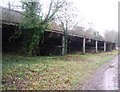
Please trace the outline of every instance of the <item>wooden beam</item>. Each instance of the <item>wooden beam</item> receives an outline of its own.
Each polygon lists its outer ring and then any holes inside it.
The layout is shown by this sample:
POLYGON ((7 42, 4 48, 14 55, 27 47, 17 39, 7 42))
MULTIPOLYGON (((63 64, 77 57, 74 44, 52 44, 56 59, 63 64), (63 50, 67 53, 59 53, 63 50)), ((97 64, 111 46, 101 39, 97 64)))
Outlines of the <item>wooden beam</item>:
POLYGON ((106 52, 106 42, 104 42, 104 52, 106 52))
POLYGON ((83 38, 83 54, 85 54, 85 38, 83 38))
POLYGON ((96 53, 98 52, 98 43, 97 39, 95 43, 96 53))

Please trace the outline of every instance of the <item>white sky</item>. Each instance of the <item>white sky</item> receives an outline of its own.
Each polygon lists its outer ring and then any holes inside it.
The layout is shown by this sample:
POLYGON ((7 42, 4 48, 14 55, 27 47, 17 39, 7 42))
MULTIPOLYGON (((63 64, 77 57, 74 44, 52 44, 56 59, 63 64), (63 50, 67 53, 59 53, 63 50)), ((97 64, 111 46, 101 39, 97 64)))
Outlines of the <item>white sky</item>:
MULTIPOLYGON (((105 30, 116 30, 117 32, 118 28, 118 1, 120 1, 120 0, 71 0, 74 4, 74 5, 77 9, 78 17, 80 22, 79 25, 82 26, 86 27, 87 28, 91 26, 93 26, 91 27, 98 31, 102 34, 103 34, 105 30), (92 23, 92 25, 89 24, 92 23)), ((6 3, 8 1, 20 1, 18 0, 0 0, 0 6, 5 6, 4 3, 6 3)), ((44 0, 45 2, 48 0, 44 0)))
POLYGON ((74 0, 74 3, 77 8, 78 8, 79 12, 79 17, 83 19, 82 20, 80 24, 81 25, 85 26, 86 27, 90 27, 90 23, 92 23, 91 27, 92 25, 92 29, 93 28, 101 33, 104 33, 105 30, 116 30, 117 32, 118 28, 118 1, 120 0, 74 0))

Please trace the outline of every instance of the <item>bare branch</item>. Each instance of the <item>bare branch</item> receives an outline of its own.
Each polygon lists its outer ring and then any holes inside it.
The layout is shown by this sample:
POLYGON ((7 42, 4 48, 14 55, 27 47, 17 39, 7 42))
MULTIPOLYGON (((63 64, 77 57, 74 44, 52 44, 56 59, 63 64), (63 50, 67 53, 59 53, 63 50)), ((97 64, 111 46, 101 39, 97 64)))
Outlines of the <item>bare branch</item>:
POLYGON ((48 13, 44 21, 46 22, 47 21, 51 11, 53 3, 52 0, 51 0, 49 8, 48 13))
POLYGON ((51 1, 49 8, 48 14, 47 15, 44 21, 45 22, 50 21, 53 17, 59 10, 59 9, 63 7, 64 3, 65 2, 60 2, 54 3, 56 2, 51 1), (56 8, 54 9, 52 11, 52 8, 56 8))

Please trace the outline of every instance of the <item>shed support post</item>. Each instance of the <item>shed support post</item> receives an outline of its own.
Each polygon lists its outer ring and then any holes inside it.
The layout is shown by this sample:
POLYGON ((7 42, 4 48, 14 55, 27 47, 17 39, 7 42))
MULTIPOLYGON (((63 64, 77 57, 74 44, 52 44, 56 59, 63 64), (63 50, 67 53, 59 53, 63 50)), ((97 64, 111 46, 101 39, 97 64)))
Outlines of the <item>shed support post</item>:
POLYGON ((85 54, 85 38, 83 38, 83 54, 85 54))
POLYGON ((104 52, 106 52, 106 42, 104 42, 104 52))
POLYGON ((95 45, 96 49, 96 54, 98 51, 98 41, 96 39, 95 45))

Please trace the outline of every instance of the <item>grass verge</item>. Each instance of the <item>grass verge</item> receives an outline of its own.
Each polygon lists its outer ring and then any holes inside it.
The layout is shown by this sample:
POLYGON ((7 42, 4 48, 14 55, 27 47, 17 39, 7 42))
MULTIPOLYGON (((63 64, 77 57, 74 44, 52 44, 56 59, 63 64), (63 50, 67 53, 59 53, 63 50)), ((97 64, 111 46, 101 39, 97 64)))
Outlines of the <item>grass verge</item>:
POLYGON ((54 56, 48 57, 50 56, 34 57, 26 57, 14 55, 3 54, 3 63, 2 67, 3 73, 2 77, 3 77, 2 81, 3 85, 3 90, 15 90, 17 89, 28 90, 68 90, 73 89, 82 81, 91 76, 98 67, 107 61, 113 58, 117 53, 117 51, 114 51, 110 52, 94 54, 90 54, 82 55, 77 54, 62 56, 54 56))

